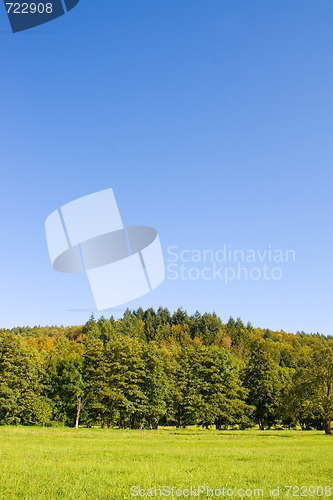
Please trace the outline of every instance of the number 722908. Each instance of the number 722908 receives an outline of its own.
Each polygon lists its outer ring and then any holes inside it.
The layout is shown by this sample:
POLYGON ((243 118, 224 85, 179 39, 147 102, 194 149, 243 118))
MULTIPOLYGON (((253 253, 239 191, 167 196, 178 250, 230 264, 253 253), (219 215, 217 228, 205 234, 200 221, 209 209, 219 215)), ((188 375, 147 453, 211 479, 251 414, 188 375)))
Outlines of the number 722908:
POLYGON ((41 2, 37 3, 20 3, 16 2, 12 3, 6 2, 6 8, 8 14, 40 14, 51 14, 53 10, 53 6, 52 3, 45 3, 41 2))
POLYGON ((313 497, 317 498, 322 497, 332 497, 332 486, 284 486, 285 492, 284 492, 286 497, 313 497))

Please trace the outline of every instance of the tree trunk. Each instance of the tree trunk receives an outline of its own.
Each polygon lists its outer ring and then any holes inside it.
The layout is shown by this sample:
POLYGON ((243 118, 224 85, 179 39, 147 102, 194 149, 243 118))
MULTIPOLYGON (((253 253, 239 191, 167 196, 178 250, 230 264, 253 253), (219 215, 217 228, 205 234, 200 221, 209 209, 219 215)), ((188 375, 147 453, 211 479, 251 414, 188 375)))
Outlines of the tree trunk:
POLYGON ((79 423, 81 408, 81 398, 79 397, 77 401, 76 417, 75 422, 75 427, 77 428, 79 427, 79 423))
POLYGON ((258 418, 258 422, 259 428, 260 430, 264 430, 265 428, 263 420, 260 418, 258 418))
POLYGON ((325 434, 329 434, 328 435, 332 434, 331 423, 330 419, 325 419, 324 422, 324 426, 325 434))

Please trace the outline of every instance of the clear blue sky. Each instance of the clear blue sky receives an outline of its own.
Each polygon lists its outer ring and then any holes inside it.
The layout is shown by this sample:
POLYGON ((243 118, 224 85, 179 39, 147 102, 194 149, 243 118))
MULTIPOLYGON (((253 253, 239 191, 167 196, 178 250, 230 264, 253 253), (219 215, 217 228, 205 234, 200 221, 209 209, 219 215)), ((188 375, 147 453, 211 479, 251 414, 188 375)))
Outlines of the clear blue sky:
POLYGON ((190 312, 216 311, 225 322, 232 315, 259 327, 333 334, 332 234, 333 86, 333 4, 331 0, 114 0, 82 1, 70 13, 38 28, 12 35, 3 5, 0 9, 1 92, 0 159, 1 171, 0 326, 62 324, 83 324, 93 309, 93 300, 86 277, 57 273, 51 268, 44 233, 45 218, 55 209, 76 198, 112 186, 125 224, 153 226, 158 230, 166 258, 169 245, 184 249, 221 249, 226 243, 236 249, 294 249, 297 260, 284 265, 281 280, 235 280, 227 285, 220 280, 167 280, 150 294, 127 305, 132 308, 164 305, 172 310, 181 306, 190 312))

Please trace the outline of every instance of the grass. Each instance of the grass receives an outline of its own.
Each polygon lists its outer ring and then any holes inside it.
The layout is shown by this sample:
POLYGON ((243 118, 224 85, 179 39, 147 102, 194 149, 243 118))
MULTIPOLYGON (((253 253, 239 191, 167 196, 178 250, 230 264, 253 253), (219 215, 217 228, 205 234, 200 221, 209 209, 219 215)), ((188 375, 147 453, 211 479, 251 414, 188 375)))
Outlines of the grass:
MULTIPOLYGON (((207 431, 197 429, 181 430, 138 431, 91 429, 0 427, 0 499, 44 499, 101 499, 123 500, 134 498, 149 498, 153 496, 131 496, 131 486, 136 485, 144 489, 172 486, 182 489, 201 486, 217 488, 221 498, 260 497, 270 498, 270 487, 278 488, 279 498, 296 497, 319 498, 333 496, 333 437, 325 436, 322 432, 280 431, 207 431), (286 485, 297 487, 287 495, 286 485), (316 490, 310 486, 328 487, 326 491, 316 490), (224 497, 222 487, 230 488, 229 493, 225 490, 224 497), (296 489, 303 486, 303 490, 296 489)), ((207 498, 207 490, 199 498, 207 498)), ((177 495, 174 489, 174 498, 186 498, 177 495)), ((164 498, 157 493, 156 498, 164 498)))

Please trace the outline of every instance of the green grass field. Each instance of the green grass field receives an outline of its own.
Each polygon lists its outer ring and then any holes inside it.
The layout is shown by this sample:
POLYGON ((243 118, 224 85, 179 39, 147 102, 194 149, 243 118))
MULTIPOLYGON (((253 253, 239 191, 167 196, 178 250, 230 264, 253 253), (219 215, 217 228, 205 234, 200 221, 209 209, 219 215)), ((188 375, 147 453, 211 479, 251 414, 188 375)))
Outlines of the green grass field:
POLYGON ((333 438, 320 432, 282 431, 238 431, 222 432, 193 429, 185 430, 132 431, 95 429, 0 427, 0 499, 97 499, 164 498, 197 498, 198 487, 209 487, 217 491, 203 490, 199 498, 270 498, 270 488, 281 488, 274 492, 281 498, 322 498, 333 496, 333 438), (141 496, 132 496, 139 491, 130 488, 135 485, 142 487, 141 496), (148 489, 170 487, 162 491, 163 496, 148 489), (184 495, 180 497, 181 492, 171 487, 184 489, 184 495), (288 490, 284 486, 294 486, 294 490, 288 490), (185 491, 192 486, 192 491, 185 491))

